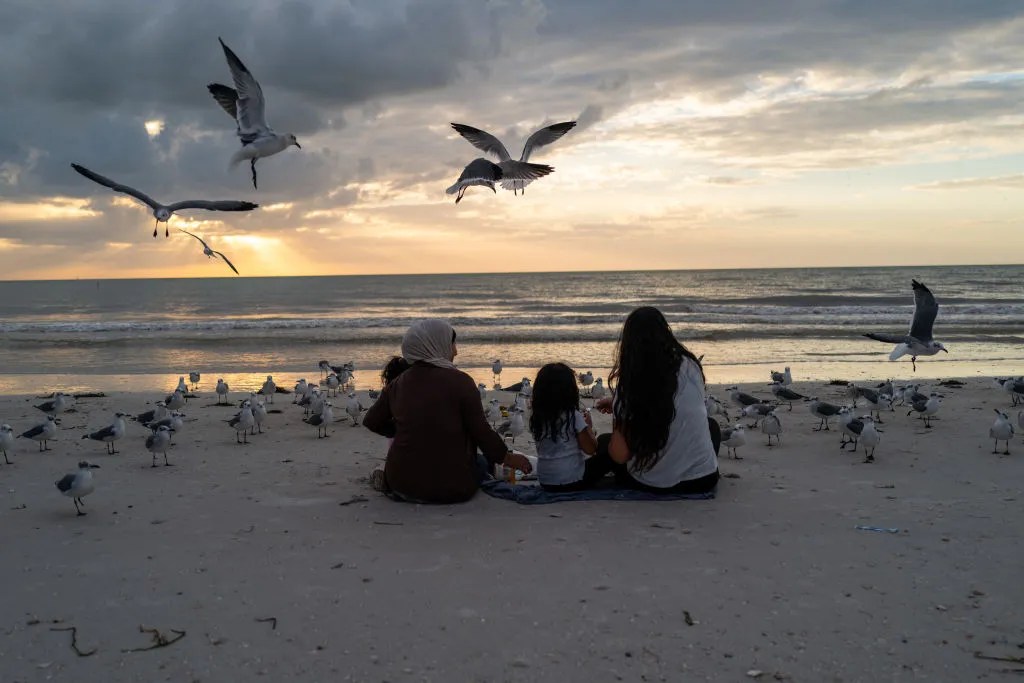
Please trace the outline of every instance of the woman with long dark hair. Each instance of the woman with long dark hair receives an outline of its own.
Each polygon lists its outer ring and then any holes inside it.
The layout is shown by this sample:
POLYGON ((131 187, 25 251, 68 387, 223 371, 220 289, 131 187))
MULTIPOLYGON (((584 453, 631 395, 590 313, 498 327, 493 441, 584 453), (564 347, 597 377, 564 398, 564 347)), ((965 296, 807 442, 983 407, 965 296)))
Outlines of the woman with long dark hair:
POLYGON ((603 399, 596 404, 598 409, 614 415, 613 432, 600 438, 600 452, 606 452, 615 464, 615 472, 620 484, 648 491, 701 493, 712 491, 718 483, 717 453, 721 441, 717 423, 708 417, 705 401, 704 375, 698 358, 676 339, 662 313, 654 307, 640 307, 627 317, 621 334, 609 383, 614 387, 613 397, 603 399))

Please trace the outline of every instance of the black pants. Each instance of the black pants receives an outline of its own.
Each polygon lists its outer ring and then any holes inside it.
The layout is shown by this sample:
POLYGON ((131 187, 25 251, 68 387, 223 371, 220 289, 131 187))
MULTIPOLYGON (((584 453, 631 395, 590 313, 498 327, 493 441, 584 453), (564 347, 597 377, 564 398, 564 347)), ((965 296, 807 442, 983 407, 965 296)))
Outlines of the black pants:
MULTIPOLYGON (((603 470, 598 479, 608 472, 614 473, 618 486, 655 493, 706 493, 715 489, 720 476, 718 471, 697 479, 683 481, 671 487, 666 488, 654 487, 638 481, 631 475, 626 464, 615 463, 610 457, 609 450, 611 434, 603 434, 598 437, 598 446, 597 453, 587 461, 588 468, 594 462, 593 468, 595 472, 603 470)), ((713 418, 709 418, 708 422, 714 450, 717 456, 721 443, 721 433, 719 425, 713 418)), ((586 473, 583 481, 565 486, 574 486, 583 484, 586 479, 586 473)), ((580 488, 590 488, 591 484, 580 488)), ((580 490, 578 489, 558 489, 562 490, 580 490)))
POLYGON ((607 447, 602 454, 599 440, 599 446, 596 454, 585 460, 585 469, 582 479, 573 483, 555 485, 547 484, 540 484, 543 489, 550 492, 569 492, 585 490, 592 488, 609 473, 612 472, 614 464, 608 455, 607 447))

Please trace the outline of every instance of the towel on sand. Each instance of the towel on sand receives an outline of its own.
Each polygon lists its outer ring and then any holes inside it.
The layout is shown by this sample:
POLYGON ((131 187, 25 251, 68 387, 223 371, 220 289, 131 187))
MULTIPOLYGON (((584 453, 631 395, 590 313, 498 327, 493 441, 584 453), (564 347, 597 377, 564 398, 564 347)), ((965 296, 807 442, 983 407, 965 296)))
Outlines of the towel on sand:
POLYGON ((715 492, 701 493, 654 493, 626 488, 604 487, 571 492, 549 492, 537 485, 515 485, 499 480, 489 480, 481 483, 481 491, 493 497, 511 500, 523 505, 547 504, 561 502, 592 500, 641 501, 696 500, 715 499, 715 492))

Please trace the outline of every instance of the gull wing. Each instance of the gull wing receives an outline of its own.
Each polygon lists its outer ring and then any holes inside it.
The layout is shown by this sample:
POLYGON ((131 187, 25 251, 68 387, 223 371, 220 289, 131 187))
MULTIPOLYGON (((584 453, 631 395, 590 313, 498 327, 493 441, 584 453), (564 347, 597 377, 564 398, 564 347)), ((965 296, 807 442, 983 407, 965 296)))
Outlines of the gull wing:
POLYGON ((200 209, 216 211, 250 211, 258 208, 258 204, 246 201, 234 200, 183 200, 167 206, 173 212, 185 209, 200 209))
POLYGON ((191 236, 196 239, 202 244, 204 248, 209 248, 207 244, 203 239, 196 235, 190 232, 180 228, 178 230, 186 234, 191 236))
POLYGON ((258 82, 233 51, 224 43, 222 39, 218 38, 220 42, 232 76, 236 92, 235 108, 238 127, 238 134, 244 143, 248 144, 259 137, 272 132, 265 119, 265 102, 261 87, 258 82))
POLYGON ((906 335, 899 335, 876 333, 869 333, 862 335, 868 338, 885 343, 895 344, 906 343, 906 335))
POLYGON ((237 106, 238 94, 236 90, 227 86, 216 83, 212 83, 207 86, 210 93, 221 107, 237 122, 237 106))
POLYGON ((226 264, 234 271, 236 275, 240 274, 227 257, 222 253, 218 251, 213 251, 213 253, 223 259, 226 264))
POLYGON ((93 440, 102 440, 102 439, 114 436, 115 431, 113 425, 111 425, 88 435, 89 438, 93 440))
POLYGON ((161 207, 161 205, 144 193, 134 188, 119 183, 94 172, 78 164, 72 163, 71 166, 74 170, 92 181, 109 188, 116 192, 126 194, 144 203, 155 210, 161 207))
POLYGON ((73 486, 75 481, 75 475, 71 474, 67 474, 61 479, 55 483, 56 487, 62 492, 66 492, 70 490, 73 486))
POLYGON ((451 127, 475 147, 486 153, 493 154, 501 161, 506 161, 511 160, 511 157, 503 144, 496 137, 491 134, 476 128, 463 124, 455 123, 451 123, 451 127))
POLYGON ((576 125, 576 121, 570 121, 550 125, 542 128, 530 135, 525 144, 521 156, 520 161, 528 161, 532 153, 535 149, 552 143, 558 140, 576 125))
POLYGON ((915 310, 909 335, 922 342, 927 342, 933 340, 933 325, 938 313, 938 305, 931 291, 924 285, 916 280, 912 280, 915 303, 915 310))
POLYGON ((508 160, 500 163, 499 166, 502 171, 502 179, 517 180, 534 180, 545 176, 553 172, 555 169, 549 165, 529 163, 520 161, 508 160))

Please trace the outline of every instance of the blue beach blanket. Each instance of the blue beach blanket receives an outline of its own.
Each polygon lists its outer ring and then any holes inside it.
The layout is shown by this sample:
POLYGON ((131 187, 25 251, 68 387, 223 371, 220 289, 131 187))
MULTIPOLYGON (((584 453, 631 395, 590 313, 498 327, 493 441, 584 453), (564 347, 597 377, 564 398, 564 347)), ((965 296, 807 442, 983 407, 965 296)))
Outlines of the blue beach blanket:
POLYGON ((536 485, 513 485, 501 480, 490 480, 481 483, 481 491, 493 497, 509 500, 525 505, 535 505, 574 501, 614 500, 619 501, 657 501, 680 500, 706 500, 715 498, 715 492, 701 493, 653 493, 631 489, 607 487, 571 492, 549 492, 536 485))

